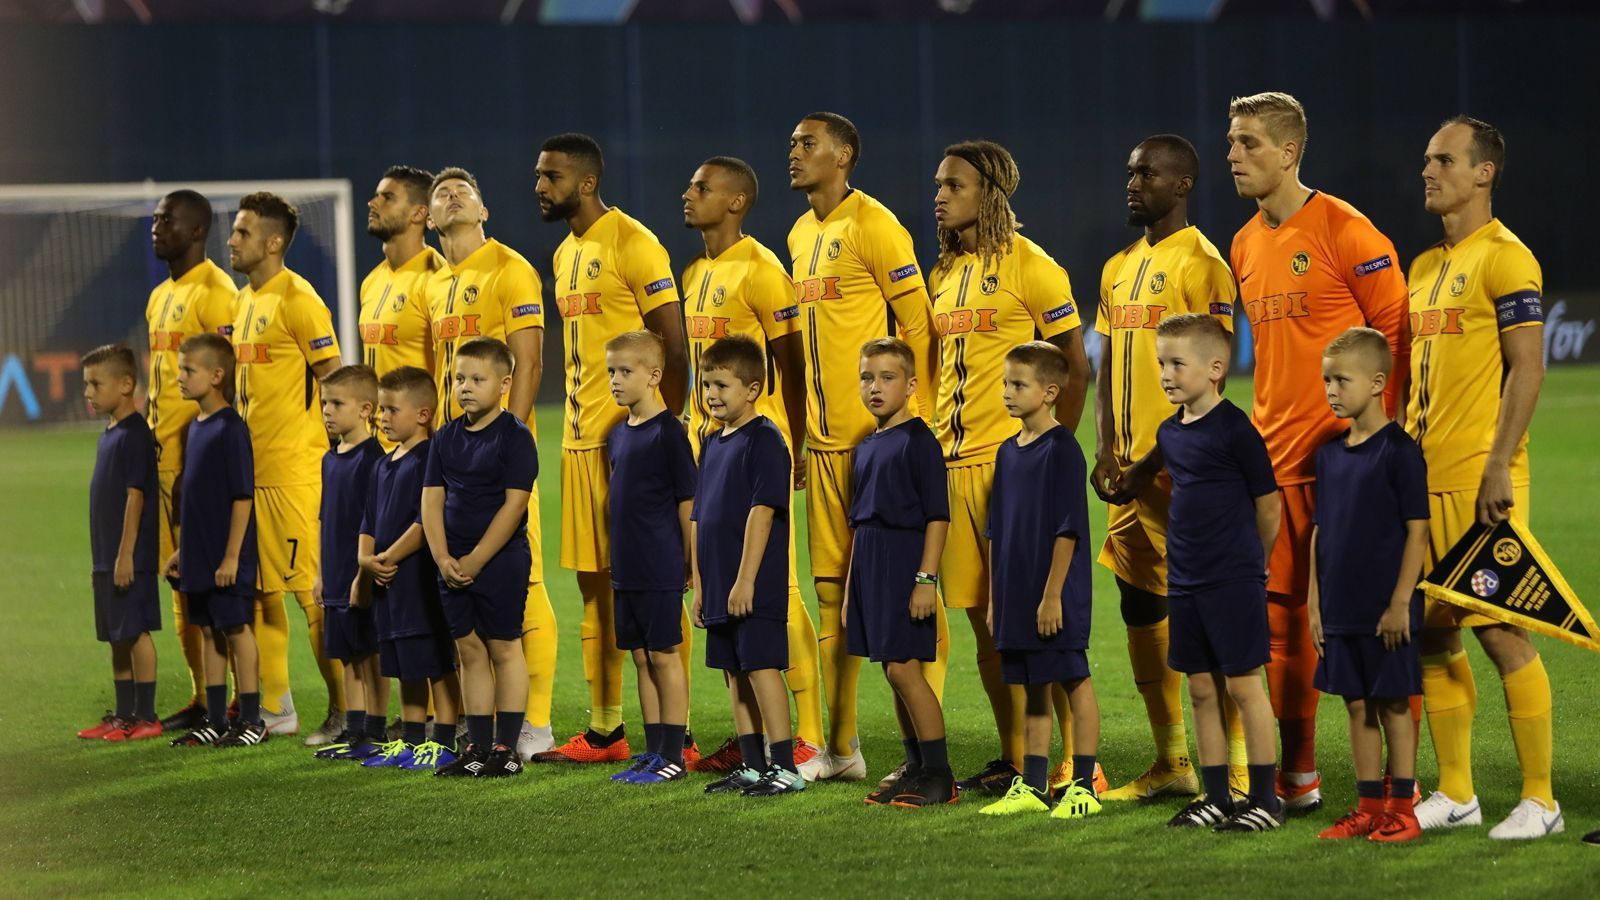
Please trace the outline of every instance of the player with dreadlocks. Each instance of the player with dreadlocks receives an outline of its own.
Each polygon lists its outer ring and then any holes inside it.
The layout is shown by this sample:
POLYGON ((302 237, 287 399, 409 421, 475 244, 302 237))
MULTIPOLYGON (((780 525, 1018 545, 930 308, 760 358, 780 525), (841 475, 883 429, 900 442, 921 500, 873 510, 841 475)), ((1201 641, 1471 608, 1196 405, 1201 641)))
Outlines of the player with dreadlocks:
MULTIPOLYGON (((1056 407, 1057 418, 1070 429, 1077 426, 1085 399, 1088 367, 1082 344, 1078 312, 1066 271, 1035 243, 1017 233, 1020 225, 1008 202, 1021 180, 1016 164, 1008 150, 991 141, 968 141, 948 146, 936 174, 935 214, 940 253, 930 284, 941 351, 934 429, 940 440, 948 469, 948 495, 952 520, 942 559, 945 606, 965 610, 976 639, 978 668, 995 717, 1001 753, 979 773, 959 783, 960 789, 1002 795, 1022 772, 1024 742, 1023 687, 1006 685, 988 620, 990 575, 988 539, 984 538, 998 447, 1017 430, 999 391, 1007 352, 1038 335, 1065 351, 1070 373, 1056 407)), ((1055 698, 1066 747, 1072 747, 1064 693, 1057 687, 1055 698)), ((1053 785, 1071 780, 1068 772, 1050 778, 1053 785)))

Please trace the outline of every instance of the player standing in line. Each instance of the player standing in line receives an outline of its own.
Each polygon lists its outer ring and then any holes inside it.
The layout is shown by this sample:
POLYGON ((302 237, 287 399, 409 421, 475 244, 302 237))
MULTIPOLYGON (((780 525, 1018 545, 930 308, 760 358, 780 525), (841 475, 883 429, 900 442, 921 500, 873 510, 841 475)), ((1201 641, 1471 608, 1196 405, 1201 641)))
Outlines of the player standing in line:
MULTIPOLYGON (((758 200, 759 188, 755 172, 746 162, 730 157, 711 157, 696 170, 683 196, 685 225, 701 232, 706 252, 692 260, 681 279, 686 293, 685 319, 691 367, 698 379, 701 357, 709 346, 726 335, 745 335, 764 347, 770 364, 756 408, 784 434, 794 458, 794 487, 802 487, 804 469, 799 457, 806 433, 805 369, 798 306, 787 270, 772 252, 741 230, 744 221, 758 200)), ((794 529, 790 529, 788 628, 790 666, 783 674, 796 706, 795 761, 803 765, 816 756, 824 739, 818 641, 815 625, 800 593, 794 529)), ((689 407, 689 436, 697 458, 707 438, 721 426, 708 412, 702 392, 694 390, 689 407)), ((741 763, 737 741, 731 738, 717 752, 707 755, 689 768, 698 771, 730 771, 741 763)))
MULTIPOLYGON (((1488 524, 1511 517, 1526 527, 1530 508, 1527 433, 1544 379, 1542 273, 1531 251, 1491 213, 1491 201, 1505 165, 1505 142, 1499 131, 1485 122, 1460 115, 1444 123, 1427 145, 1423 173, 1426 211, 1441 216, 1445 239, 1419 256, 1411 266, 1412 386, 1405 423, 1427 460, 1430 522, 1429 569, 1448 552, 1475 521, 1488 524)), ((1563 831, 1564 822, 1552 788, 1552 693, 1542 660, 1524 629, 1429 599, 1421 639, 1423 691, 1440 773, 1439 789, 1416 808, 1423 829, 1478 825, 1483 817, 1471 775, 1471 731, 1477 693, 1459 632, 1470 627, 1502 678, 1511 732, 1523 778, 1521 801, 1488 836, 1499 839, 1536 838, 1563 831)))
MULTIPOLYGON (((1320 364, 1322 349, 1347 328, 1366 325, 1385 333, 1399 373, 1406 371, 1406 288, 1391 241, 1350 204, 1301 184, 1299 171, 1306 147, 1306 117, 1300 102, 1286 93, 1271 92, 1233 99, 1229 108, 1228 159, 1238 196, 1255 200, 1260 210, 1235 235, 1229 257, 1250 324, 1256 362, 1252 419, 1266 441, 1283 498, 1282 526, 1269 560, 1268 590, 1272 656, 1266 672, 1283 748, 1279 790, 1290 810, 1313 810, 1322 804, 1315 758, 1315 717, 1319 696, 1312 684, 1317 659, 1307 625, 1309 541, 1314 511, 1314 451, 1342 430, 1322 396, 1320 364)), ((1404 377, 1390 380, 1385 396, 1386 413, 1403 416, 1404 377)))
MULTIPOLYGON (((560 566, 573 570, 585 605, 581 637, 591 704, 589 727, 561 746, 532 758, 549 762, 618 762, 630 758, 622 720, 622 664, 628 655, 616 648, 607 517, 609 476, 605 443, 610 432, 627 414, 612 398, 605 362, 605 343, 620 334, 647 328, 662 338, 666 353, 659 390, 667 408, 678 416, 683 411, 688 377, 682 310, 667 252, 650 230, 619 209, 607 207, 598 193, 604 169, 602 150, 591 136, 568 133, 546 139, 538 156, 536 193, 544 222, 564 221, 571 231, 554 253, 555 298, 564 323, 565 401, 562 441, 562 526, 560 566)), ((691 647, 686 609, 681 650, 689 660, 691 647)), ((690 763, 699 756, 691 740, 684 753, 690 763)))
MULTIPOLYGON (((847 651, 840 616, 850 558, 851 452, 873 429, 875 421, 860 402, 856 376, 859 347, 893 331, 913 348, 918 389, 911 406, 913 414, 931 421, 937 388, 937 339, 931 328, 931 306, 908 232, 884 205, 848 184, 861 155, 861 140, 853 123, 837 113, 817 112, 803 118, 790 136, 788 162, 791 189, 805 193, 810 207, 791 228, 787 241, 805 351, 807 400, 805 476, 810 562, 819 603, 821 659, 829 714, 829 745, 801 770, 808 781, 865 778, 866 768, 857 737, 856 696, 861 661, 847 651)), ((936 695, 942 695, 949 640, 942 606, 936 610, 938 659, 923 671, 936 695)))
MULTIPOLYGON (((1089 481, 1099 497, 1109 503, 1107 535, 1097 561, 1115 576, 1135 684, 1143 699, 1154 742, 1155 760, 1144 773, 1100 798, 1104 800, 1139 800, 1197 793, 1199 786, 1190 759, 1182 709, 1182 677, 1167 665, 1169 634, 1167 591, 1166 533, 1172 483, 1165 475, 1133 494, 1120 482, 1125 471, 1154 447, 1157 426, 1170 415, 1155 356, 1155 330, 1164 316, 1188 313, 1211 314, 1231 333, 1237 289, 1231 271, 1213 244, 1187 220, 1187 200, 1199 175, 1199 159, 1191 143, 1179 135, 1163 134, 1144 139, 1129 155, 1127 184, 1128 224, 1144 228, 1144 235, 1108 260, 1103 267, 1095 329, 1105 338, 1095 392, 1096 460, 1089 481)), ((1229 717, 1229 753, 1235 790, 1242 793, 1246 779, 1244 738, 1235 707, 1224 698, 1229 717)))
MULTIPOLYGON (((986 526, 998 447, 1017 430, 994 386, 1003 379, 1005 354, 1038 335, 1063 351, 1070 366, 1053 411, 1059 421, 1073 430, 1081 416, 1088 375, 1077 308, 1066 271, 1036 244, 1022 235, 1009 202, 1021 175, 1009 151, 991 141, 969 141, 949 146, 936 174, 935 212, 941 254, 929 281, 934 304, 934 329, 940 340, 940 364, 934 429, 946 460, 951 523, 940 566, 944 606, 965 611, 977 644, 978 669, 994 715, 1001 753, 980 772, 957 783, 960 790, 1004 794, 1020 771, 1024 754, 1023 684, 1007 685, 987 620, 991 577, 986 526)), ((1057 707, 1065 746, 1072 746, 1065 692, 1058 687, 1050 691, 1057 707)), ((1050 781, 1063 784, 1071 779, 1070 765, 1064 763, 1050 781)))
MULTIPOLYGON (((145 311, 149 337, 149 369, 146 414, 156 442, 159 488, 160 558, 164 561, 176 547, 179 536, 176 489, 181 477, 188 426, 197 413, 195 405, 182 399, 176 378, 178 347, 187 336, 203 332, 227 335, 232 326, 234 301, 239 289, 225 272, 206 256, 206 243, 213 214, 209 200, 195 191, 178 189, 163 197, 152 214, 151 241, 154 254, 168 266, 169 277, 151 291, 145 311)), ((190 624, 182 592, 173 592, 174 627, 190 674, 192 692, 188 705, 161 720, 163 730, 180 733, 205 724, 206 718, 201 629, 190 624)))
MULTIPOLYGON (((367 233, 382 242, 384 257, 368 274, 360 286, 359 332, 362 346, 362 361, 380 377, 403 365, 434 371, 434 345, 431 334, 426 288, 434 274, 448 268, 444 257, 425 242, 433 174, 413 166, 395 165, 385 170, 368 204, 367 233)), ((392 450, 380 433, 375 431, 387 449, 392 450)))
POLYGON ((309 641, 328 692, 328 713, 322 725, 304 740, 307 746, 324 746, 343 730, 344 704, 341 666, 325 655, 322 611, 314 591, 320 560, 317 521, 321 492, 321 461, 329 440, 321 418, 319 381, 342 363, 330 311, 307 280, 285 267, 284 258, 300 221, 296 207, 274 194, 259 192, 242 197, 228 243, 231 267, 250 279, 235 301, 231 338, 237 351, 237 411, 249 428, 255 465, 255 515, 259 545, 255 633, 259 649, 263 717, 271 733, 294 734, 298 726, 288 675, 288 628, 283 593, 293 592, 306 617, 309 641))
MULTIPOLYGON (((438 390, 436 429, 459 417, 463 410, 455 395, 454 362, 459 345, 478 337, 490 337, 506 343, 515 359, 511 387, 501 402, 537 436, 533 407, 542 374, 544 321, 541 279, 533 266, 517 252, 483 233, 489 215, 474 175, 459 167, 449 167, 434 176, 429 191, 429 221, 440 236, 446 264, 436 269, 427 285, 427 308, 433 336, 433 364, 438 390)), ((556 621, 544 580, 539 490, 536 482, 530 494, 527 535, 532 554, 521 638, 529 681, 526 716, 515 745, 523 761, 552 747, 551 702, 557 654, 556 621)))

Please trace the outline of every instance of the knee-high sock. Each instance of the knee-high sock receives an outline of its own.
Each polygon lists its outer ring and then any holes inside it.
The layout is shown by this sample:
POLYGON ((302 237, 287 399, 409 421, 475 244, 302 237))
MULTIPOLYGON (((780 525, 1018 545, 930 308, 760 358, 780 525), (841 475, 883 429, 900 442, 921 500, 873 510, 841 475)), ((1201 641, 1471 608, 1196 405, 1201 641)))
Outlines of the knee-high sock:
POLYGON ((584 615, 581 631, 583 646, 585 676, 590 688, 591 704, 591 730, 607 735, 622 723, 622 665, 628 654, 616 648, 613 599, 608 580, 595 577, 580 581, 580 588, 586 591, 583 597, 584 615))
MULTIPOLYGON (((690 618, 687 604, 682 606, 680 626, 682 634, 682 640, 679 646, 679 653, 684 671, 685 693, 686 700, 693 700, 690 692, 692 688, 693 656, 693 624, 690 618)), ((687 733, 692 710, 692 701, 686 707, 686 713, 684 725, 687 733)))
POLYGON ((1537 798, 1552 810, 1555 806, 1552 783, 1553 729, 1552 693, 1547 673, 1540 657, 1536 656, 1531 662, 1504 677, 1503 681, 1511 732, 1523 778, 1522 798, 1537 798))
POLYGON ((174 605, 174 628, 191 680, 191 703, 203 703, 205 699, 205 682, 202 647, 203 637, 201 629, 188 623, 185 594, 174 591, 173 595, 174 605))
POLYGON ((1422 662, 1424 705, 1439 768, 1439 790, 1458 803, 1466 803, 1475 795, 1471 767, 1471 734, 1477 699, 1475 683, 1465 650, 1450 654, 1442 654, 1425 657, 1422 662))
POLYGON ((840 613, 844 597, 844 584, 839 581, 817 581, 816 588, 819 604, 819 650, 829 717, 828 751, 843 757, 854 752, 857 735, 857 691, 861 660, 848 653, 840 613))
POLYGON ((1268 687, 1282 742, 1281 772, 1292 773, 1315 771, 1315 721, 1319 695, 1313 685, 1318 656, 1310 638, 1306 599, 1302 596, 1270 594, 1268 604, 1271 656, 1267 667, 1268 687))
POLYGON ((288 661, 289 639, 288 624, 283 593, 274 592, 258 594, 255 612, 254 634, 257 643, 259 682, 263 710, 274 715, 281 714, 292 705, 288 661))
POLYGON ((329 659, 325 654, 324 615, 322 608, 313 600, 309 591, 295 593, 296 599, 306 617, 308 638, 318 668, 328 690, 329 709, 345 710, 345 701, 342 664, 337 660, 329 659))
POLYGON ((528 723, 537 728, 549 727, 551 723, 551 704, 558 650, 556 621, 547 589, 541 581, 528 584, 523 627, 522 645, 528 673, 528 694, 526 717, 528 723))
POLYGON ((1142 695, 1158 759, 1170 761, 1188 757, 1187 738, 1181 703, 1182 684, 1181 676, 1167 665, 1169 638, 1169 621, 1164 618, 1154 624, 1127 627, 1128 653, 1137 690, 1142 695))
MULTIPOLYGON (((968 610, 969 616, 975 612, 980 614, 971 620, 977 647, 976 660, 981 682, 992 710, 1001 749, 1001 756, 1019 771, 1023 770, 1025 751, 1025 689, 1020 685, 1008 685, 1003 680, 1000 655, 979 610, 968 610)), ((1070 755, 1070 746, 1065 752, 1070 755)))
POLYGON ((949 636, 948 617, 942 602, 936 600, 935 607, 936 631, 936 657, 934 662, 924 664, 923 668, 924 676, 936 698, 942 703, 949 661, 949 636))
POLYGON ((1241 784, 1247 776, 1248 756, 1244 728, 1239 709, 1230 696, 1224 694, 1223 701, 1228 740, 1230 776, 1237 775, 1241 784))
POLYGON ((789 667, 784 673, 788 689, 793 696, 796 710, 795 736, 818 747, 824 746, 823 709, 820 669, 820 653, 816 628, 798 587, 790 591, 787 624, 789 667))

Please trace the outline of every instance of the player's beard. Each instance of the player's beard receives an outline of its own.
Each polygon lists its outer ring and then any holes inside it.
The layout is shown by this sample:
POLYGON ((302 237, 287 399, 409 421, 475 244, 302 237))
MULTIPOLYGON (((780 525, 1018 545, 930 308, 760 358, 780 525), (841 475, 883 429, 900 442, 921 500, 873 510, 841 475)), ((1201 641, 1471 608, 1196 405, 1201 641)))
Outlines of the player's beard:
POLYGON ((367 230, 369 235, 385 243, 389 241, 399 233, 402 229, 394 224, 381 219, 376 222, 368 225, 367 230))
POLYGON ((551 200, 549 208, 541 210, 541 217, 543 221, 548 222, 564 221, 570 219, 577 211, 579 207, 579 198, 574 194, 561 201, 551 200))

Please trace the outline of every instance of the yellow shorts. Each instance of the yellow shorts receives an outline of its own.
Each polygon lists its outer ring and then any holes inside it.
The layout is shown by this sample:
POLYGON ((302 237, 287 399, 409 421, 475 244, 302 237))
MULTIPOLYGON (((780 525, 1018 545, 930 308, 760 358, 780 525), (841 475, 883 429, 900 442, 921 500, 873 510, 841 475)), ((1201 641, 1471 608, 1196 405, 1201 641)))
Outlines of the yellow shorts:
POLYGON ((848 570, 851 541, 851 534, 847 518, 851 495, 852 451, 808 450, 806 489, 806 508, 808 520, 811 571, 814 579, 845 579, 848 570))
POLYGON ((1107 536, 1096 562, 1114 573, 1116 577, 1138 589, 1162 596, 1167 595, 1166 533, 1171 487, 1170 480, 1164 470, 1146 492, 1127 504, 1120 506, 1108 504, 1107 536))
POLYGON ((284 592, 305 593, 308 600, 319 571, 319 527, 321 484, 255 488, 254 497, 259 563, 257 591, 268 593, 284 592))
MULTIPOLYGON (((1429 493, 1429 548, 1422 574, 1426 577, 1475 521, 1476 490, 1429 493)), ((1446 602, 1424 597, 1424 627, 1441 628, 1473 628, 1499 624, 1499 620, 1473 612, 1446 602)), ((1525 527, 1528 520, 1530 493, 1529 485, 1513 486, 1513 506, 1510 516, 1525 527)))
POLYGON ((1315 508, 1315 486, 1313 482, 1281 487, 1282 513, 1280 528, 1268 564, 1268 578, 1267 589, 1270 593, 1285 594, 1296 598, 1303 603, 1308 595, 1310 560, 1310 546, 1315 508))
POLYGON ((606 449, 602 447, 588 450, 562 449, 561 470, 561 522, 560 567, 583 572, 601 572, 609 569, 609 462, 606 449))
POLYGON ((985 606, 990 600, 990 574, 988 566, 989 542, 984 533, 987 528, 989 502, 993 486, 995 463, 990 461, 985 463, 951 466, 947 470, 947 494, 950 513, 950 524, 940 563, 940 578, 945 606, 954 610, 985 606))

